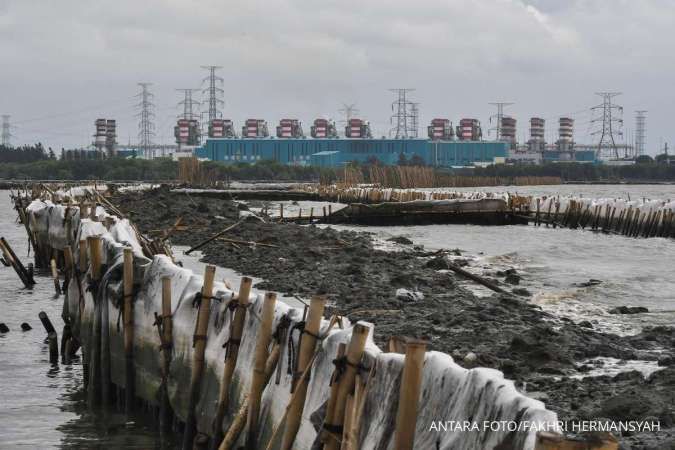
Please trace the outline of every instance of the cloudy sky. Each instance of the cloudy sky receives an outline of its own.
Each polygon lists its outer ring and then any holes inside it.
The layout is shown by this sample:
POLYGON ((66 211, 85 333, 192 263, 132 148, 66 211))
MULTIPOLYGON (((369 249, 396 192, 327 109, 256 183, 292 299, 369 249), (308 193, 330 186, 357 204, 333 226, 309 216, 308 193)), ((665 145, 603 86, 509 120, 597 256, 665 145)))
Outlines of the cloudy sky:
POLYGON ((200 65, 223 65, 225 117, 234 119, 238 127, 246 117, 265 118, 273 125, 282 117, 301 118, 307 132, 312 119, 323 116, 338 119, 342 103, 357 103, 361 116, 369 120, 378 136, 389 133, 392 95, 388 88, 415 88, 413 99, 420 102, 420 119, 423 126, 433 117, 448 117, 456 123, 462 117, 478 117, 487 129, 493 101, 515 101, 506 111, 518 120, 518 137, 522 142, 531 115, 547 118, 547 140, 554 141, 554 122, 560 115, 572 115, 577 120, 576 141, 593 143, 590 107, 600 102, 597 91, 621 91, 616 101, 624 107, 626 137, 633 135, 635 109, 648 109, 647 130, 648 152, 655 153, 661 141, 675 143, 673 119, 675 68, 675 0, 255 0, 228 2, 221 0, 0 0, 0 114, 12 114, 14 143, 42 142, 56 148, 89 144, 95 117, 117 118, 120 142, 136 141, 137 129, 134 106, 139 81, 151 82, 156 104, 157 143, 170 143, 180 95, 175 88, 200 88, 204 72, 200 65))

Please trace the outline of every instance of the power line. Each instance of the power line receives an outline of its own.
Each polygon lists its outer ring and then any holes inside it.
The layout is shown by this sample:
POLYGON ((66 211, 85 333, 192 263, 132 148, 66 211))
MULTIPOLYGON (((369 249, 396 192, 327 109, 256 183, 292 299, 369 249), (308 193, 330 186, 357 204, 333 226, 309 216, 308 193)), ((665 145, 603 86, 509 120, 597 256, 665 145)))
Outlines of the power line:
POLYGON ((494 118, 496 118, 496 126, 489 129, 488 134, 492 131, 496 131, 496 136, 495 140, 498 141, 501 139, 502 129, 502 120, 504 116, 504 107, 509 106, 515 104, 512 102, 492 102, 488 103, 497 107, 497 113, 491 116, 490 117, 490 121, 494 118))
POLYGON ((148 152, 152 152, 151 158, 154 158, 154 150, 151 150, 152 142, 153 138, 155 135, 154 131, 155 127, 153 119, 154 119, 155 115, 153 111, 155 105, 152 101, 155 96, 148 89, 152 83, 143 82, 138 84, 141 88, 141 92, 137 95, 141 100, 137 107, 139 111, 138 115, 139 119, 139 132, 138 136, 139 142, 139 147, 145 157, 149 156, 148 152))
POLYGON ((219 106, 223 106, 224 102, 221 97, 225 91, 217 85, 223 85, 224 79, 216 74, 217 70, 222 68, 222 66, 212 66, 200 66, 209 71, 209 75, 203 79, 203 83, 208 81, 208 86, 202 90, 203 93, 207 94, 208 113, 208 122, 210 123, 212 120, 220 118, 222 115, 219 110, 219 106))
POLYGON ((623 121, 622 117, 623 109, 621 106, 612 103, 613 98, 622 94, 619 92, 599 92, 595 94, 599 96, 604 100, 602 104, 590 108, 595 113, 600 110, 600 115, 592 120, 592 123, 601 123, 601 127, 590 135, 594 136, 599 135, 598 148, 598 155, 612 157, 618 159, 619 157, 616 141, 618 138, 623 136, 621 129, 623 125, 623 121))
POLYGON ((81 109, 63 112, 42 116, 41 116, 15 121, 14 124, 22 124, 39 121, 57 119, 59 118, 73 116, 97 110, 111 106, 116 104, 127 103, 131 97, 123 99, 115 101, 107 102, 102 104, 89 106, 81 109))

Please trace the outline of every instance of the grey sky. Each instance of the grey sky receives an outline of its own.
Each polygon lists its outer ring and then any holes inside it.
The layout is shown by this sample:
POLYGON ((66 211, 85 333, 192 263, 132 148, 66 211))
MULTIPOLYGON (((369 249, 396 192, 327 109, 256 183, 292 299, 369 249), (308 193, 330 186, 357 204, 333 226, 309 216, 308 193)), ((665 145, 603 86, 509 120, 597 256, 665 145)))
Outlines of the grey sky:
POLYGON ((238 127, 246 117, 265 118, 273 126, 281 117, 300 117, 307 131, 311 120, 322 115, 338 119, 341 102, 357 103, 362 117, 370 120, 378 136, 388 132, 392 87, 415 87, 414 99, 420 102, 422 127, 433 117, 448 117, 456 123, 462 117, 478 117, 487 129, 492 108, 487 102, 501 100, 517 102, 506 111, 518 119, 518 137, 521 142, 531 115, 547 118, 547 139, 552 140, 557 116, 573 114, 577 120, 576 141, 588 142, 590 114, 585 110, 600 101, 593 92, 605 90, 625 93, 617 101, 624 106, 625 129, 633 133, 635 108, 649 110, 647 122, 648 152, 655 153, 660 141, 675 142, 670 107, 675 104, 673 91, 675 0, 384 0, 380 1, 254 0, 233 3, 220 0, 118 0, 114 1, 36 0, 0 0, 0 113, 13 115, 15 143, 40 141, 55 148, 90 143, 94 118, 117 118, 120 142, 136 141, 137 127, 133 106, 138 81, 152 81, 156 102, 157 142, 171 143, 179 95, 174 88, 201 87, 202 64, 224 65, 225 117, 234 119, 238 127))

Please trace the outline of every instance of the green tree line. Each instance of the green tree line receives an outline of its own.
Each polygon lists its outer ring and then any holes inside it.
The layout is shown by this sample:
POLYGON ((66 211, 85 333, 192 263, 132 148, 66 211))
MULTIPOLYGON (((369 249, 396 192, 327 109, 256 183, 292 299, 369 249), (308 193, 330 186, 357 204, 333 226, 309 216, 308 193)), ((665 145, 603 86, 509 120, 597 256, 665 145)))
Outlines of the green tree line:
MULTIPOLYGON (((167 158, 158 158, 153 160, 114 158, 102 160, 57 160, 45 151, 41 144, 9 150, 0 146, 0 179, 79 180, 118 180, 141 181, 175 180, 178 176, 178 163, 167 158)), ((447 170, 438 171, 455 175, 489 177, 554 176, 566 181, 599 182, 636 181, 675 181, 675 164, 646 163, 623 166, 611 166, 599 164, 562 163, 538 165, 494 165, 482 168, 447 170)), ((226 164, 221 162, 207 161, 202 166, 214 180, 226 180, 319 181, 330 182, 335 180, 342 169, 330 169, 317 167, 284 165, 274 161, 261 161, 255 164, 242 163, 226 164)), ((361 168, 367 170, 367 163, 361 168)))
MULTIPOLYGON (((59 160, 46 158, 27 163, 12 162, 0 164, 0 178, 5 179, 66 180, 111 180, 146 181, 175 180, 178 176, 178 163, 168 158, 159 158, 152 160, 113 158, 102 160, 59 160)), ((317 181, 323 177, 334 179, 334 170, 316 167, 284 165, 274 161, 262 161, 255 164, 240 163, 229 165, 219 162, 208 161, 202 164, 203 169, 209 172, 213 179, 222 181, 233 180, 317 181)))

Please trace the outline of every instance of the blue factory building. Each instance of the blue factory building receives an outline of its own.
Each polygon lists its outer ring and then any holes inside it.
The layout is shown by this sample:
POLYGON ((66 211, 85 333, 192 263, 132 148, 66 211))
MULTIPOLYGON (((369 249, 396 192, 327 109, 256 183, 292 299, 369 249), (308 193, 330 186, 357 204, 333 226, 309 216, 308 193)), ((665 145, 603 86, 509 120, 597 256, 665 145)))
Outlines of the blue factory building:
POLYGON ((409 139, 333 138, 311 139, 307 138, 291 139, 266 137, 262 138, 209 138, 202 147, 195 149, 195 157, 228 163, 245 162, 252 163, 263 160, 274 160, 283 164, 320 166, 325 167, 339 167, 351 161, 364 162, 375 158, 384 164, 391 165, 398 163, 402 155, 408 160, 419 157, 428 165, 443 167, 453 167, 487 165, 497 163, 503 163, 508 155, 509 144, 504 142, 464 141, 450 141, 422 139, 409 139))

